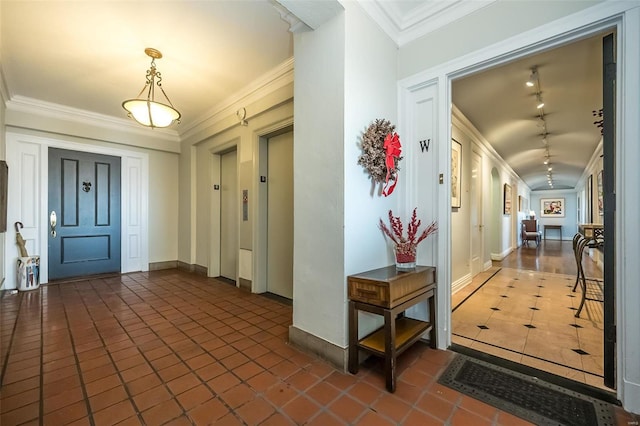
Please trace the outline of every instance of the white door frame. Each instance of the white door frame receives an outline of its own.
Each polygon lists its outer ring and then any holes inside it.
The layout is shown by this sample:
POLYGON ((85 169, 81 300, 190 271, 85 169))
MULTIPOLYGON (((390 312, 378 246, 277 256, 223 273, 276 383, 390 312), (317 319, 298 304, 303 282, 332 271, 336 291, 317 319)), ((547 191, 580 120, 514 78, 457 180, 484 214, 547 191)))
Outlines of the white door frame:
MULTIPOLYGON (((10 168, 9 183, 8 224, 21 220, 23 206, 11 201, 20 199, 19 191, 26 191, 32 199, 28 209, 35 215, 34 226, 29 236, 32 255, 40 255, 40 283, 48 283, 48 147, 121 157, 121 273, 139 271, 147 271, 149 267, 148 236, 148 207, 149 163, 148 154, 129 150, 68 141, 51 137, 36 136, 14 132, 6 132, 6 157, 10 168), (37 168, 33 173, 29 188, 22 188, 24 182, 18 171, 26 150, 37 168)), ((18 251, 14 238, 5 238, 5 254, 6 276, 5 289, 16 288, 15 268, 10 267, 18 256, 18 251)))
MULTIPOLYGON (((427 85, 436 85, 438 92, 438 122, 445 124, 438 127, 438 138, 441 143, 437 151, 438 163, 444 165, 444 185, 438 186, 438 216, 441 220, 438 241, 438 258, 439 294, 446 296, 437 298, 437 340, 439 349, 445 349, 451 345, 451 267, 448 255, 451 251, 450 195, 448 189, 450 184, 451 118, 451 84, 454 79, 546 50, 615 28, 617 32, 617 62, 618 66, 616 142, 616 190, 617 196, 616 225, 616 275, 617 369, 617 395, 627 410, 640 413, 640 365, 632 355, 640 352, 640 337, 636 328, 640 320, 637 304, 640 299, 640 287, 632 285, 640 274, 640 263, 624 261, 624 253, 640 253, 640 239, 630 235, 626 239, 624 229, 636 229, 640 202, 640 189, 636 183, 640 181, 640 169, 636 166, 640 158, 640 148, 636 138, 640 131, 640 122, 636 119, 640 113, 640 54, 636 42, 640 37, 640 8, 637 2, 604 2, 590 8, 523 33, 402 80, 399 86, 399 108, 409 104, 411 93, 427 85)), ((411 115, 407 114, 402 127, 411 128, 411 115)))

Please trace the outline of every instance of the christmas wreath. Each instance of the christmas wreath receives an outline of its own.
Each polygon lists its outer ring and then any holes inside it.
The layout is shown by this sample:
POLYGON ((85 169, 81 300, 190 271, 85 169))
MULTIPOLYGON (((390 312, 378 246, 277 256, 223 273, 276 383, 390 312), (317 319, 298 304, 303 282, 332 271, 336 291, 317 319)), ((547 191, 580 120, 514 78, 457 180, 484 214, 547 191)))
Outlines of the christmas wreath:
POLYGON ((395 130, 395 126, 385 119, 376 119, 362 135, 361 147, 363 151, 358 160, 358 164, 363 166, 369 173, 372 180, 376 183, 384 183, 382 194, 386 196, 390 195, 394 190, 398 180, 398 165, 401 159, 401 145, 399 137, 395 130), (389 181, 393 182, 389 187, 389 181))

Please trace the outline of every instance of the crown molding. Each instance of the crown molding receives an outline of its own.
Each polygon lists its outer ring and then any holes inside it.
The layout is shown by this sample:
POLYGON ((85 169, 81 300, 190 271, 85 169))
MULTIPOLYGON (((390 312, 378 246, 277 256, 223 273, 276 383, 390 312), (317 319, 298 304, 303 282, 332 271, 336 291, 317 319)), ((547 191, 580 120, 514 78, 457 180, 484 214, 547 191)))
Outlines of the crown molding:
MULTIPOLYGON (((123 119, 57 104, 17 95, 7 101, 7 111, 12 111, 30 114, 70 122, 78 123, 115 131, 120 132, 125 132, 134 135, 149 137, 149 128, 143 127, 127 119, 123 119)), ((153 131, 154 138, 176 143, 178 145, 180 141, 178 133, 172 129, 164 129, 154 128, 153 131)))
MULTIPOLYGON (((245 88, 216 105, 203 114, 189 127, 180 132, 174 129, 153 129, 154 138, 178 144, 182 141, 202 132, 224 118, 235 113, 238 105, 249 104, 262 98, 267 94, 294 82, 294 60, 293 56, 249 84, 245 88)), ((149 129, 141 126, 128 119, 123 119, 57 104, 17 95, 6 101, 7 111, 11 111, 93 126, 105 129, 128 133, 134 136, 140 136, 149 137, 149 129)))
POLYGON ((280 15, 281 19, 289 24, 289 32, 296 33, 309 31, 312 29, 308 25, 298 18, 295 14, 290 11, 276 0, 270 0, 271 5, 277 10, 280 15))
MULTIPOLYGON (((271 0, 272 4, 276 3, 286 10, 285 15, 289 15, 294 17, 293 22, 297 26, 296 30, 300 30, 300 21, 308 29, 316 29, 344 10, 342 4, 337 0, 310 1, 290 0, 271 0)), ((283 19, 291 24, 291 17, 287 18, 283 15, 282 10, 276 6, 280 12, 283 19)), ((295 32, 294 29, 290 29, 291 32, 295 32)))
POLYGON ((472 1, 466 0, 444 1, 425 1, 408 13, 403 13, 395 2, 380 0, 359 0, 358 3, 365 11, 400 48, 404 45, 493 3, 498 0, 482 0, 472 1))
MULTIPOLYGON (((294 82, 294 58, 292 57, 285 61, 246 86, 240 91, 215 105, 197 119, 191 126, 179 134, 182 141, 188 140, 210 128, 217 122, 225 118, 230 115, 235 115, 239 106, 250 104, 262 98, 267 94, 294 82)), ((245 118, 247 119, 251 118, 251 114, 245 118)))

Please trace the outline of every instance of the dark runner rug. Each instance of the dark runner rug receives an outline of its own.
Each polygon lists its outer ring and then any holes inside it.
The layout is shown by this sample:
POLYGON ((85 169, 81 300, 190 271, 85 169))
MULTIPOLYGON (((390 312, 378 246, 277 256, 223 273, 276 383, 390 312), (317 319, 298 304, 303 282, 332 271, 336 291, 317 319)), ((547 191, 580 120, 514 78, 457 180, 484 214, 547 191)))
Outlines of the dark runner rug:
POLYGON ((607 403, 541 380, 466 356, 458 354, 438 381, 446 386, 538 425, 597 426, 616 426, 613 408, 607 403))

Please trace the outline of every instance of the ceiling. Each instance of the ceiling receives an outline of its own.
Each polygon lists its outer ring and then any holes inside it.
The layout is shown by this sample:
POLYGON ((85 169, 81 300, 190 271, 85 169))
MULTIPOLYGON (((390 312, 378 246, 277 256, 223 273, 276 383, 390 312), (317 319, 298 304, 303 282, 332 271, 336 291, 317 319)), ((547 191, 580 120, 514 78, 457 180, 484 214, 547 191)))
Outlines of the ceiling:
POLYGON ((126 112, 121 105, 124 100, 136 97, 144 85, 151 59, 143 53, 146 46, 161 50, 164 58, 156 60, 157 69, 161 72, 163 86, 172 103, 182 114, 182 123, 174 128, 180 134, 204 118, 222 102, 291 57, 293 53, 293 42, 288 23, 281 19, 278 11, 266 0, 234 1, 47 1, 1 0, 2 66, 10 98, 23 97, 49 102, 118 118, 126 119, 126 112))
POLYGON ((592 111, 602 109, 602 36, 600 35, 507 64, 454 81, 452 87, 453 103, 479 131, 495 150, 532 190, 565 189, 574 189, 594 153, 601 139, 600 129, 595 126, 592 111), (537 107, 536 90, 525 85, 535 65, 538 71, 540 92, 545 105, 542 109, 548 135, 547 144, 543 143, 543 132, 537 107), (547 145, 552 169, 553 187, 548 186, 547 167, 544 163, 547 145))
MULTIPOLYGON (((0 65, 9 101, 25 103, 45 103, 99 115, 130 125, 121 101, 137 96, 143 86, 150 59, 143 53, 146 47, 156 48, 165 55, 155 63, 163 78, 163 87, 174 105, 182 114, 182 123, 170 129, 179 137, 212 115, 243 89, 290 59, 293 55, 292 20, 285 16, 286 7, 313 29, 335 11, 337 2, 291 0, 227 0, 61 1, 1 0, 0 5, 0 65)), ((553 164, 555 188, 574 187, 599 141, 599 132, 593 124, 592 110, 601 108, 599 40, 593 39, 454 81, 454 103, 532 189, 548 188, 543 163, 544 148, 537 135, 534 96, 524 85, 531 66, 538 65, 553 164)), ((491 3, 496 0, 358 0, 363 8, 399 46, 491 3)))

